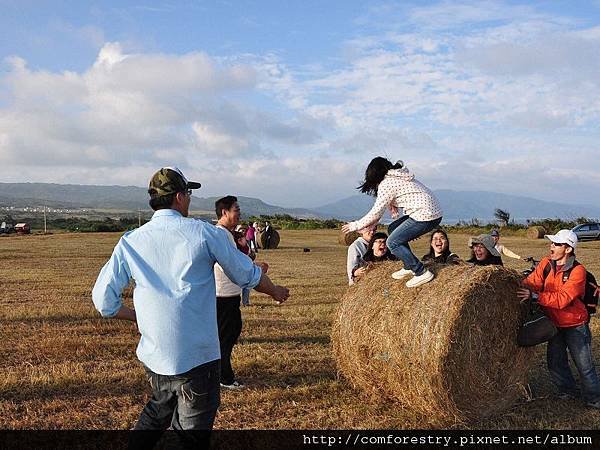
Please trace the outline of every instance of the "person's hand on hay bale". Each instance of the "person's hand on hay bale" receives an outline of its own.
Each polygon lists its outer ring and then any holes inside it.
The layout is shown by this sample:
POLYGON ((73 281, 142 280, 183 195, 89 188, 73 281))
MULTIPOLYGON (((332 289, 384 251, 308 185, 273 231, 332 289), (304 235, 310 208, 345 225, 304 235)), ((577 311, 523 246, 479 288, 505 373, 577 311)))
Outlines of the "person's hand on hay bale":
POLYGON ((517 297, 521 300, 519 301, 524 302, 530 299, 531 297, 531 292, 529 289, 525 288, 520 288, 518 289, 517 290, 517 297))
POLYGON ((354 270, 353 275, 354 280, 358 280, 363 276, 365 275, 368 269, 367 265, 363 267, 360 267, 354 270))

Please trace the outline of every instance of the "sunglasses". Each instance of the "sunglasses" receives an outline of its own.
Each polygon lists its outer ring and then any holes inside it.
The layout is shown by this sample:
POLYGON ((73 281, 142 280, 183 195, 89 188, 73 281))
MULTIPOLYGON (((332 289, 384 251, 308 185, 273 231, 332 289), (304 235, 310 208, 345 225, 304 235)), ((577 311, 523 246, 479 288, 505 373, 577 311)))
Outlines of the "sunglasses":
POLYGON ((558 247, 562 247, 568 244, 563 243, 559 243, 553 242, 550 244, 558 247))

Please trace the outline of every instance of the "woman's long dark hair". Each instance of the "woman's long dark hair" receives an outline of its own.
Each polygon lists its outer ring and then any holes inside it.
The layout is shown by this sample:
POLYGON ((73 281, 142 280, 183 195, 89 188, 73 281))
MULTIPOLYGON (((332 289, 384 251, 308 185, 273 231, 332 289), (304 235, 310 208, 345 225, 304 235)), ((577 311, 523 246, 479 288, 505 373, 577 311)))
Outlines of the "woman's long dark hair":
POLYGON ((379 184, 382 182, 385 176, 390 169, 399 169, 403 167, 402 161, 399 161, 393 164, 387 159, 382 157, 377 157, 372 159, 365 172, 364 182, 359 186, 357 187, 361 192, 369 195, 376 196, 379 184))
POLYGON ((435 258, 435 252, 431 244, 432 244, 433 236, 438 233, 439 233, 443 234, 445 238, 448 243, 448 247, 443 251, 442 255, 446 260, 451 253, 450 246, 450 242, 447 234, 445 230, 441 228, 437 228, 432 231, 430 235, 429 246, 429 251, 428 255, 432 258, 435 258))

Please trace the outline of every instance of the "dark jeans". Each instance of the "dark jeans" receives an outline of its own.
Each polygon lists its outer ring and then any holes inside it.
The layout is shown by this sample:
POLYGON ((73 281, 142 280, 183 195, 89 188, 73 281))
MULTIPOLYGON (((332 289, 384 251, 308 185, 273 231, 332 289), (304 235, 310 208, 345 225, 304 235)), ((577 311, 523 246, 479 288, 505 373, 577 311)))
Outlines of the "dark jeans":
POLYGON ((431 221, 416 221, 406 215, 391 223, 388 228, 388 232, 389 236, 386 242, 387 246, 394 255, 403 262, 405 269, 413 271, 417 276, 422 275, 425 269, 422 263, 412 252, 409 245, 410 241, 419 237, 437 227, 443 218, 439 218, 431 221))
MULTIPOLYGON (((146 367, 146 375, 152 389, 152 397, 145 406, 133 430, 142 430, 165 431, 169 426, 176 431, 182 448, 194 448, 208 439, 210 433, 183 433, 182 430, 203 430, 208 432, 212 429, 218 407, 220 403, 220 388, 219 384, 220 368, 219 359, 196 367, 187 372, 176 375, 164 375, 156 374, 146 367)), ((130 448, 150 448, 160 437, 160 433, 133 433, 130 443, 130 448)))
POLYGON ((547 364, 553 381, 561 393, 576 394, 576 384, 569 366, 567 348, 579 373, 584 400, 591 402, 600 401, 600 385, 593 360, 591 346, 591 334, 588 323, 576 327, 560 328, 557 334, 547 344, 547 364))
POLYGON ((217 316, 221 355, 221 377, 220 382, 224 384, 232 384, 236 378, 231 364, 231 355, 234 346, 237 342, 242 330, 242 322, 240 306, 241 295, 230 297, 217 297, 217 316))

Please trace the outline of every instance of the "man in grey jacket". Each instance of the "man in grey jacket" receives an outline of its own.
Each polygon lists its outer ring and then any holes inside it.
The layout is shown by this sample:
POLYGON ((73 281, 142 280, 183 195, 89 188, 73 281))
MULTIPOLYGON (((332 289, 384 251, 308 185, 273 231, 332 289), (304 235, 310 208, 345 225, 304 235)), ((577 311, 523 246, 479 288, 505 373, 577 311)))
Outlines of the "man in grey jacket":
POLYGON ((348 248, 347 259, 347 273, 349 284, 350 285, 354 284, 355 278, 358 278, 364 274, 365 268, 359 268, 355 270, 354 269, 362 258, 366 252, 370 241, 371 240, 376 229, 376 225, 372 225, 358 231, 360 235, 348 248))

